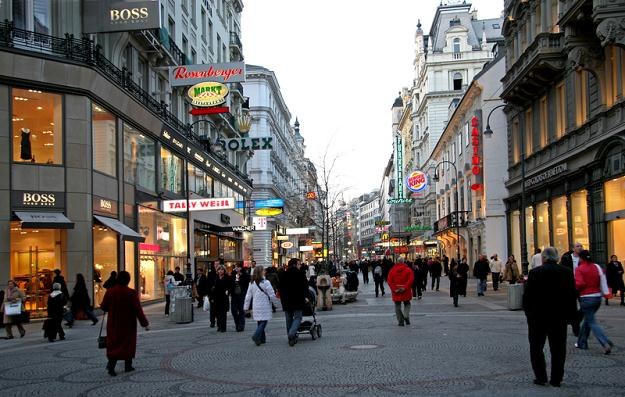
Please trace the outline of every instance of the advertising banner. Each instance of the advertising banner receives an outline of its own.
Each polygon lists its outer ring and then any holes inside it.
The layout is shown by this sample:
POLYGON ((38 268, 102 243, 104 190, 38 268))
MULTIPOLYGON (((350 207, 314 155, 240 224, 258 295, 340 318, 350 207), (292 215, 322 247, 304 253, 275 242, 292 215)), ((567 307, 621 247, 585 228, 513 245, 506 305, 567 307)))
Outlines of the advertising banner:
POLYGON ((83 22, 83 33, 100 33, 155 29, 160 28, 160 17, 159 2, 150 0, 139 1, 131 0, 126 1, 112 0, 83 0, 83 10, 82 14, 83 22))
MULTIPOLYGON (((235 198, 204 198, 202 199, 192 199, 188 200, 189 206, 189 211, 213 210, 234 209, 235 207, 235 198)), ((165 200, 162 202, 163 208, 163 212, 187 212, 187 202, 186 198, 181 200, 165 200)))
POLYGON ((181 86, 189 86, 204 82, 232 83, 245 81, 245 63, 241 62, 231 62, 227 63, 220 63, 193 65, 175 66, 169 67, 169 80, 172 87, 181 86))

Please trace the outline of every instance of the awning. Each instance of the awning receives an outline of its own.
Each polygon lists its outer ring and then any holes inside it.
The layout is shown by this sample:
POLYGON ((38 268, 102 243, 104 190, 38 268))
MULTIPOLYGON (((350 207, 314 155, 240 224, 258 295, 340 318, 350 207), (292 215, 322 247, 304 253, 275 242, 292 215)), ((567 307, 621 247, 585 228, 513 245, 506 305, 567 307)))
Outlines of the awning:
POLYGON ((16 211, 15 215, 20 219, 22 228, 36 228, 59 229, 73 229, 75 224, 63 215, 65 214, 58 212, 28 212, 16 211))
POLYGON ((146 238, 141 235, 121 222, 119 220, 102 216, 94 215, 94 218, 104 225, 110 228, 115 231, 125 240, 137 242, 144 242, 146 238))

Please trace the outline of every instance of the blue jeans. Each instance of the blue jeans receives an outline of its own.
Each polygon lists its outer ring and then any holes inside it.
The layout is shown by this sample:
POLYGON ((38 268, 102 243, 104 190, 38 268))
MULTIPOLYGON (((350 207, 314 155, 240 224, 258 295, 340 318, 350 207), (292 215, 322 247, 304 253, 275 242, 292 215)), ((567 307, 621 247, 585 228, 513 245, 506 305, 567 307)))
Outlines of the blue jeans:
POLYGON ((269 321, 265 320, 263 321, 257 321, 257 328, 253 336, 255 340, 259 340, 261 344, 266 342, 266 340, 265 329, 269 321))
POLYGON ((482 280, 478 279, 477 282, 477 293, 480 294, 484 294, 484 293, 486 290, 487 281, 486 279, 482 280))
POLYGON ((294 311, 285 311, 286 325, 289 340, 297 337, 297 332, 301 323, 302 319, 302 310, 296 310, 294 311))
POLYGON ((608 346, 610 342, 604 333, 600 325, 596 322, 595 315, 601 304, 602 298, 600 297, 580 297, 580 307, 583 314, 583 319, 580 330, 577 344, 579 348, 586 349, 588 346, 588 339, 591 329, 601 346, 605 347, 608 346))

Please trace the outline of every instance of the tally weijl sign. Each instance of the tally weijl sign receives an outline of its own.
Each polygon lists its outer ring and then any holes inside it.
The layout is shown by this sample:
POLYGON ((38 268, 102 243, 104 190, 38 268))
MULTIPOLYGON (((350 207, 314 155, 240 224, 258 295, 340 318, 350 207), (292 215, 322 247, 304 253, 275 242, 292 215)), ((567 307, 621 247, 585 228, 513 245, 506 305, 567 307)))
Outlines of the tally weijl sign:
POLYGON ((189 86, 204 82, 232 83, 245 81, 245 63, 241 62, 231 62, 227 63, 220 63, 193 65, 177 66, 169 67, 169 81, 172 87, 181 86, 189 86))
MULTIPOLYGON (((216 210, 231 209, 235 208, 235 198, 205 198, 203 199, 192 199, 188 200, 189 207, 188 211, 216 210)), ((187 200, 182 200, 165 200, 162 202, 163 212, 187 212, 187 200)))
POLYGON ((159 2, 154 0, 140 1, 128 0, 130 1, 92 0, 83 0, 83 29, 84 33, 101 33, 140 30, 156 29, 160 28, 160 17, 159 2))

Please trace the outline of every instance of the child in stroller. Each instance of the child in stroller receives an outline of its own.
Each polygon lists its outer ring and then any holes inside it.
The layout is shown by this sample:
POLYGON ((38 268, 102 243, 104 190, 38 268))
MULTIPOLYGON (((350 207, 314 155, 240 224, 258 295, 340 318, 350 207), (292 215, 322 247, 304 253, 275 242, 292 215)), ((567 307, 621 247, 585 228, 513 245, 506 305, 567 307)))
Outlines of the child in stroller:
POLYGON ((303 317, 312 317, 302 321, 298 329, 298 334, 310 333, 313 340, 314 340, 322 336, 322 329, 321 324, 317 323, 316 316, 316 294, 315 290, 309 286, 306 301, 303 312, 303 317))

